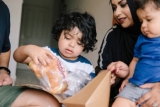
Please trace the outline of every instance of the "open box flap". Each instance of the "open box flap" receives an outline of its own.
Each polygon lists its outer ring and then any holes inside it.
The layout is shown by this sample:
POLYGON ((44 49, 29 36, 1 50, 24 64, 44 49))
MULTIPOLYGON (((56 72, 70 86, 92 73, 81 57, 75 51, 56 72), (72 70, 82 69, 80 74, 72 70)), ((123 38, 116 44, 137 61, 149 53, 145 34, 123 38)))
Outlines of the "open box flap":
POLYGON ((63 104, 68 107, 108 107, 109 102, 110 90, 110 84, 111 72, 103 72, 101 73, 85 86, 83 89, 73 96, 62 101, 63 104))

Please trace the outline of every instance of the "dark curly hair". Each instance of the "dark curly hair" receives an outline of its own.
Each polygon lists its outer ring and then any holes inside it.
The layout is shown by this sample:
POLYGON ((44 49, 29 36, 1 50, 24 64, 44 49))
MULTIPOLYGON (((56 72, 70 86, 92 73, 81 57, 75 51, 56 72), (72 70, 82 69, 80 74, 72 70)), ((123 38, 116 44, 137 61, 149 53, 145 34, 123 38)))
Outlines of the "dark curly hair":
POLYGON ((87 52, 92 51, 93 51, 95 47, 96 41, 97 43, 96 34, 97 36, 96 30, 96 26, 94 18, 86 12, 85 13, 73 12, 72 13, 64 14, 61 15, 59 19, 58 19, 54 25, 52 30, 52 34, 55 40, 56 38, 57 42, 60 36, 62 31, 65 30, 71 31, 74 27, 78 27, 78 28, 82 33, 81 43, 85 45, 84 46, 83 52, 89 53, 87 52))
POLYGON ((155 9, 159 9, 160 7, 160 0, 134 0, 136 8, 137 9, 144 9, 147 3, 148 4, 149 3, 155 7, 155 9))

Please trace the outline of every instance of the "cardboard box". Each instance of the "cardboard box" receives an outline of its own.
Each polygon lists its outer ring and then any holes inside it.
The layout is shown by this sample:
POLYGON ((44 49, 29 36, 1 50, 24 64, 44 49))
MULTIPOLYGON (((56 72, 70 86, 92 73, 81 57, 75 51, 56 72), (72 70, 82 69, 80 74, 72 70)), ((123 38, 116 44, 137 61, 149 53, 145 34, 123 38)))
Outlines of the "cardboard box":
POLYGON ((108 107, 109 103, 110 89, 110 83, 111 73, 109 72, 103 72, 101 73, 85 86, 83 89, 73 96, 62 101, 61 104, 62 102, 65 106, 70 107, 108 107))
MULTIPOLYGON (((110 90, 110 84, 111 72, 102 72, 91 81, 82 89, 76 94, 71 97, 68 98, 64 100, 62 98, 64 97, 60 97, 56 95, 59 93, 52 93, 51 89, 42 87, 42 86, 28 85, 23 85, 31 87, 35 86, 34 88, 42 89, 52 94, 62 103, 66 106, 69 107, 108 107, 109 102, 110 90)), ((52 74, 51 71, 57 72, 55 71, 60 71, 59 73, 63 72, 60 70, 65 67, 60 63, 59 59, 55 56, 53 62, 46 66, 41 65, 37 65, 32 62, 29 63, 29 67, 35 72, 36 76, 40 79, 42 83, 46 83, 47 80, 47 84, 45 85, 44 86, 48 86, 48 84, 52 84, 50 80, 53 80, 58 76, 56 75, 50 75, 52 74), (46 80, 45 79, 45 78, 50 78, 46 80), (44 69, 45 67, 45 71, 44 69), (48 82, 49 79, 49 83, 48 82)), ((50 49, 46 48, 47 49, 51 51, 50 49)), ((61 76, 62 77, 63 77, 62 73, 61 76)), ((67 74, 66 72, 65 74, 67 74)), ((60 79, 62 79, 61 77, 60 79)), ((53 86, 52 88, 54 88, 53 86)), ((60 95, 62 95, 61 93, 60 95)), ((59 81, 59 78, 58 79, 59 81)), ((52 82, 54 83, 53 81, 52 82)))
MULTIPOLYGON (((110 84, 111 72, 102 72, 86 85, 83 89, 73 96, 64 100, 60 97, 55 95, 56 98, 67 107, 108 107, 109 103, 110 89, 110 84)), ((20 86, 28 87, 32 88, 41 89, 48 92, 44 87, 38 85, 28 84, 24 84, 20 86)))
MULTIPOLYGON (((108 107, 109 103, 110 89, 110 84, 111 72, 102 72, 91 81, 81 90, 76 94, 71 97, 68 98, 64 100, 60 97, 56 95, 54 95, 59 101, 59 102, 63 103, 66 107, 108 107)), ((41 89, 50 93, 50 92, 43 87, 39 85, 28 84, 24 84, 20 86, 33 88, 40 89, 41 89)))

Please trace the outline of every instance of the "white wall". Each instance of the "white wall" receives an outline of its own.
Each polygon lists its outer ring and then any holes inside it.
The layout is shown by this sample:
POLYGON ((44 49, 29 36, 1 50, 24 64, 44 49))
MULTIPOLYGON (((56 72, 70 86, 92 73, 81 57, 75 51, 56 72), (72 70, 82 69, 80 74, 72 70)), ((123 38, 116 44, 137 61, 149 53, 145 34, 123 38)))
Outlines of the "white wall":
POLYGON ((21 16, 22 6, 23 0, 3 0, 9 8, 10 12, 11 20, 11 30, 10 34, 11 48, 11 56, 10 61, 9 68, 11 71, 11 76, 14 82, 16 78, 15 74, 16 72, 16 64, 18 64, 14 61, 13 56, 13 54, 14 50, 18 47, 19 39, 20 28, 21 16))
POLYGON ((97 30, 97 36, 98 42, 96 46, 97 48, 96 50, 88 54, 84 54, 84 52, 82 55, 89 59, 94 66, 96 66, 97 65, 98 53, 103 38, 106 33, 111 26, 112 24, 112 13, 111 6, 109 4, 109 0, 65 0, 65 1, 67 5, 67 11, 71 11, 75 10, 86 11, 90 13, 95 18, 97 30))
MULTIPOLYGON (((52 22, 48 25, 50 29, 50 32, 47 33, 51 34, 52 28, 53 25, 55 21, 59 18, 61 10, 60 12, 60 8, 61 4, 60 5, 61 1, 62 0, 24 0, 24 4, 35 6, 45 7, 50 9, 51 19, 52 17, 52 22)), ((52 47, 57 47, 57 41, 52 38, 54 37, 50 36, 49 38, 51 38, 49 40, 51 48, 52 47)))

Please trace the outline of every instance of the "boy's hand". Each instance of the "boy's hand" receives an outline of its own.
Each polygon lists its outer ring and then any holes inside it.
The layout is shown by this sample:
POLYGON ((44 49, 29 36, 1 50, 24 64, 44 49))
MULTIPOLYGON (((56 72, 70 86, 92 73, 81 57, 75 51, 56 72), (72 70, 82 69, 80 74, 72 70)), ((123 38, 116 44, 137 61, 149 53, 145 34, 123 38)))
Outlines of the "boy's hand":
POLYGON ((50 63, 52 61, 50 60, 54 58, 54 57, 52 53, 48 50, 42 47, 37 46, 33 45, 28 45, 28 47, 26 49, 26 53, 31 59, 32 60, 37 64, 42 63, 40 64, 46 65, 50 63))

